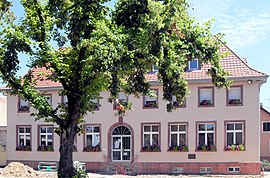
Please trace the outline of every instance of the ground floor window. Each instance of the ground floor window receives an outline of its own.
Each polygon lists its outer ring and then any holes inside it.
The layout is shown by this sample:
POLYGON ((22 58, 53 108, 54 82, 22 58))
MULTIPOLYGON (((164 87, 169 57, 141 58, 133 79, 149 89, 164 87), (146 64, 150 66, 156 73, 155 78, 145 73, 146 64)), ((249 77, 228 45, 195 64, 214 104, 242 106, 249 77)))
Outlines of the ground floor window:
POLYGON ((142 143, 142 151, 160 151, 160 124, 142 124, 142 130, 143 134, 142 143))
POLYGON ((17 145, 16 150, 27 151, 31 151, 31 126, 17 126, 17 145))
POLYGON ((85 128, 85 136, 84 151, 93 151, 91 152, 101 151, 100 140, 100 125, 87 125, 85 128))
POLYGON ((245 149, 244 136, 245 135, 244 122, 240 121, 241 122, 227 122, 225 123, 226 129, 225 133, 226 137, 226 141, 225 150, 230 150, 234 151, 243 150, 245 149))
POLYGON ((215 132, 216 124, 214 123, 208 122, 210 123, 197 123, 197 150, 206 151, 214 151, 216 150, 215 143, 215 132))
POLYGON ((169 124, 169 138, 170 136, 169 145, 169 150, 172 151, 188 151, 187 142, 187 123, 173 123, 169 124))
POLYGON ((39 140, 38 151, 53 151, 53 126, 39 126, 39 140))

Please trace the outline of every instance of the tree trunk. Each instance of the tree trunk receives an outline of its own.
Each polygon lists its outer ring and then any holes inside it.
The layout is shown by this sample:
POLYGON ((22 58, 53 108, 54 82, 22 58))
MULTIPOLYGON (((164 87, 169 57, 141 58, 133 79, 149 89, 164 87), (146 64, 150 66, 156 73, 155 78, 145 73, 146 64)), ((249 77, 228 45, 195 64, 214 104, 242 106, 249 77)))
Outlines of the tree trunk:
POLYGON ((73 158, 74 142, 74 138, 76 134, 75 127, 77 127, 72 124, 70 124, 68 128, 65 130, 64 128, 60 134, 60 146, 59 150, 60 154, 60 158, 58 172, 58 177, 61 178, 73 178, 71 177, 75 175, 75 173, 73 165, 73 158))

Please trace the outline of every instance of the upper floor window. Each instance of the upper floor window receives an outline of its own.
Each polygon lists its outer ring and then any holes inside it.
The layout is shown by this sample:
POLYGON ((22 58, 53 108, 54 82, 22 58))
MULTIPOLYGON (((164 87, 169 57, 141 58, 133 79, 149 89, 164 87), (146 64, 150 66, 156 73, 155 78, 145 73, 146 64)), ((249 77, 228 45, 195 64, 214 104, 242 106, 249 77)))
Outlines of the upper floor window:
POLYGON ((68 104, 68 99, 66 95, 62 96, 62 105, 63 103, 66 107, 68 104))
POLYGON ((265 121, 267 122, 263 122, 263 132, 270 132, 270 122, 269 122, 265 121))
POLYGON ((169 143, 169 150, 172 151, 188 151, 187 142, 187 124, 183 123, 171 123, 173 124, 169 124, 169 134, 170 138, 169 143))
MULTIPOLYGON (((121 92, 118 94, 118 98, 117 99, 120 104, 125 105, 126 105, 128 101, 128 97, 125 93, 121 92)), ((117 106, 115 101, 114 104, 114 109, 117 109, 117 106)))
POLYGON ((199 90, 199 107, 210 107, 214 106, 214 88, 212 87, 200 87, 199 90))
POLYGON ((25 100, 19 97, 18 106, 18 111, 21 112, 28 112, 30 110, 29 107, 30 105, 28 100, 25 100))
POLYGON ((160 151, 160 124, 142 124, 142 132, 143 137, 142 142, 143 143, 142 147, 142 151, 160 151))
POLYGON ((51 106, 52 106, 52 95, 50 94, 45 94, 44 96, 46 99, 47 103, 51 106))
POLYGON ((93 106, 93 110, 99 110, 99 100, 97 99, 92 99, 90 100, 93 106))
POLYGON ((17 126, 17 142, 18 140, 16 150, 27 151, 31 151, 31 126, 17 126))
POLYGON ((236 106, 243 105, 243 87, 241 86, 231 86, 229 90, 227 90, 227 105, 230 106, 236 106))
POLYGON ((39 140, 38 151, 53 151, 53 126, 39 126, 39 140))
POLYGON ((89 125, 85 127, 85 136, 84 151, 101 151, 100 142, 100 126, 98 125, 89 125))
POLYGON ((198 59, 194 59, 194 60, 188 62, 188 70, 191 71, 195 70, 199 70, 200 66, 199 65, 199 60, 198 59))
POLYGON ((176 96, 173 96, 172 98, 173 106, 175 107, 182 108, 186 107, 186 99, 181 103, 180 103, 176 100, 176 96))
POLYGON ((158 90, 156 89, 152 90, 155 92, 155 96, 149 97, 151 96, 144 96, 143 99, 143 103, 144 101, 143 105, 144 107, 142 108, 158 108, 158 90))
POLYGON ((243 150, 245 149, 244 145, 244 136, 245 134, 244 123, 243 121, 239 122, 230 122, 230 121, 225 123, 226 129, 226 139, 225 150, 233 150, 231 151, 243 150))
POLYGON ((152 65, 152 72, 158 72, 158 68, 157 65, 152 65))
POLYGON ((215 143, 215 123, 198 123, 197 126, 197 146, 198 144, 197 150, 206 151, 214 151, 216 150, 215 143))

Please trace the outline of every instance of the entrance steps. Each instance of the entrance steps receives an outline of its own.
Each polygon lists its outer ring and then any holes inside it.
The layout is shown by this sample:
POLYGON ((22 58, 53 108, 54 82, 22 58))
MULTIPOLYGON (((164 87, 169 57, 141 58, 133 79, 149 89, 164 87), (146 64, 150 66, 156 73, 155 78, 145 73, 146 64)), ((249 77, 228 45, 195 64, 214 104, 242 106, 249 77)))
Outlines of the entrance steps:
POLYGON ((136 175, 137 173, 137 165, 134 163, 123 163, 109 162, 111 163, 107 163, 106 168, 108 174, 114 174, 131 175, 136 175))

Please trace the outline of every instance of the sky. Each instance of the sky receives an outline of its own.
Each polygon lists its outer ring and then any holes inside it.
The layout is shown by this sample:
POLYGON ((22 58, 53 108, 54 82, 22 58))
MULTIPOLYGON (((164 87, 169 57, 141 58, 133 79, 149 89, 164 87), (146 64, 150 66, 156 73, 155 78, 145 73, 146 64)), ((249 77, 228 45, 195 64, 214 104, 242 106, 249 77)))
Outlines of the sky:
MULTIPOLYGON (((242 58, 247 58, 249 66, 253 68, 269 75, 270 73, 270 0, 199 0, 187 0, 191 5, 190 15, 195 17, 198 22, 201 23, 212 19, 216 19, 213 23, 212 30, 214 34, 219 32, 225 34, 224 40, 231 49, 242 58)), ((270 109, 270 78, 268 83, 264 84, 261 88, 260 99, 266 109, 270 109)), ((23 12, 22 8, 15 3, 14 9, 16 16, 22 16, 23 12)), ((27 72, 25 67, 19 72, 22 75, 27 72)), ((113 0, 107 4, 113 7, 116 0, 113 0)), ((22 67, 26 63, 24 59, 22 62, 22 67)))

